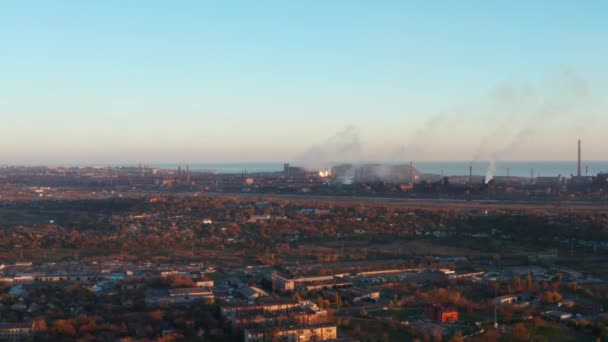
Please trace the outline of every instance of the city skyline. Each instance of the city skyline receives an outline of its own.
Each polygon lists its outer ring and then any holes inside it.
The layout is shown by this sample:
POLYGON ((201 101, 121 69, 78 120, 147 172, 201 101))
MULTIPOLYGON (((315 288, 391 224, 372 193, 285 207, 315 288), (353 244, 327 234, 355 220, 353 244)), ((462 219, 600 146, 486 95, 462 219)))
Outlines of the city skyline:
POLYGON ((384 2, 380 4, 337 2, 283 3, 270 1, 256 4, 238 1, 213 5, 201 2, 129 4, 110 1, 101 3, 35 2, 5 2, 0 5, 0 36, 5 52, 0 57, 0 109, 4 119, 0 129, 0 164, 59 164, 168 163, 282 162, 339 161, 528 160, 573 160, 575 140, 582 139, 584 160, 606 160, 603 148, 608 102, 603 95, 608 89, 606 59, 608 48, 602 42, 608 28, 602 16, 608 6, 600 1, 577 4, 546 2, 504 4, 476 1, 464 5, 456 2, 384 2))

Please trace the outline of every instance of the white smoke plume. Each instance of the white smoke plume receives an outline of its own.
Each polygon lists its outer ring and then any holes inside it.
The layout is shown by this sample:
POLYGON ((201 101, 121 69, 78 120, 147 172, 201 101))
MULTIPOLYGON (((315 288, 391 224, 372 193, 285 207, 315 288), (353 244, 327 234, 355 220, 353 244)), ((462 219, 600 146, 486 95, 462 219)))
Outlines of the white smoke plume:
POLYGON ((400 147, 394 150, 391 156, 392 162, 399 162, 410 161, 414 159, 418 159, 422 157, 426 149, 429 139, 432 139, 436 132, 446 123, 448 116, 444 113, 440 113, 433 116, 419 129, 415 133, 413 137, 408 144, 400 147))
POLYGON ((533 141, 534 137, 543 130, 551 129, 555 125, 568 125, 570 118, 578 116, 581 105, 587 94, 587 83, 579 77, 573 68, 566 66, 561 66, 557 72, 550 75, 546 82, 536 87, 525 85, 503 84, 492 91, 491 103, 488 109, 488 121, 496 123, 496 118, 499 118, 498 126, 492 129, 482 138, 479 147, 473 157, 474 161, 486 158, 497 161, 504 160, 520 152, 525 145, 533 141))
POLYGON ((333 165, 337 163, 358 161, 361 157, 362 146, 360 141, 359 132, 356 127, 349 125, 343 130, 328 138, 325 142, 316 144, 310 147, 296 159, 296 163, 300 166, 316 170, 324 170, 329 168, 333 165))
POLYGON ((496 168, 495 164, 493 160, 491 160, 489 164, 488 168, 486 172, 485 181, 484 179, 485 184, 488 184, 494 177, 496 173, 496 168))

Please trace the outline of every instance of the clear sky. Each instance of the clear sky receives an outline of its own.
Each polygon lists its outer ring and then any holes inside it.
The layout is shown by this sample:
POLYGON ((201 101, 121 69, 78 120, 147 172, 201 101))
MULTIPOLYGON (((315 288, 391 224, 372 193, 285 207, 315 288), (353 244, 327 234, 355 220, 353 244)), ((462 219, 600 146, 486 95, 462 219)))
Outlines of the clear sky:
POLYGON ((164 162, 295 161, 321 153, 325 159, 406 160, 537 159, 570 160, 578 138, 582 138, 586 158, 606 161, 608 110, 608 1, 473 1, 362 1, 354 0, 286 1, 113 1, 0 1, 0 164, 26 164, 164 162), (341 144, 357 144, 344 156, 341 144), (334 145, 329 152, 322 151, 325 145, 334 145))

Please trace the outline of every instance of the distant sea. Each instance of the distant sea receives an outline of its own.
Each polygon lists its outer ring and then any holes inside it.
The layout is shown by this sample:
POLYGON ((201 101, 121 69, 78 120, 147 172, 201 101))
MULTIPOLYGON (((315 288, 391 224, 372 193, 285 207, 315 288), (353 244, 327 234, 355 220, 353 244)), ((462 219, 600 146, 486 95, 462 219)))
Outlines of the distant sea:
MULTIPOLYGON (((534 173, 534 177, 545 176, 569 176, 577 173, 577 165, 576 161, 495 161, 496 171, 496 176, 503 176, 530 177, 532 170, 534 173)), ((231 174, 242 173, 246 171, 249 173, 256 173, 279 172, 283 170, 283 163, 197 163, 195 164, 188 164, 191 170, 231 174)), ((434 161, 430 162, 414 162, 414 166, 422 173, 426 173, 449 176, 457 176, 468 175, 469 171, 469 162, 465 161, 434 161)), ((594 175, 600 172, 608 172, 608 161, 584 161, 582 164, 582 172, 585 176, 587 166, 590 175, 594 175)), ((473 171, 473 175, 485 175, 489 162, 487 161, 477 161, 472 163, 473 171)), ((150 166, 166 169, 176 169, 179 164, 154 164, 150 166)), ((187 164, 180 164, 183 167, 187 164)))

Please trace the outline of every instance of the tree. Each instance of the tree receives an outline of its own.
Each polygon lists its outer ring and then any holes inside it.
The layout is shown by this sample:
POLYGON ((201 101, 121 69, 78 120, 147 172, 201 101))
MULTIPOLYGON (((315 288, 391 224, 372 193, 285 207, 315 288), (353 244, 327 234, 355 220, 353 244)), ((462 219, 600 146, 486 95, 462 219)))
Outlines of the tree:
POLYGON ((439 342, 443 341, 443 336, 440 329, 435 328, 437 329, 433 329, 432 333, 433 339, 434 342, 439 342))
POLYGON ((516 291, 520 291, 521 289, 521 281, 520 276, 516 274, 515 276, 514 274, 513 285, 513 286, 516 291))
POLYGON ((336 307, 338 311, 342 306, 342 299, 339 293, 340 292, 336 292, 335 300, 336 304, 336 307))
POLYGON ((165 314, 166 313, 162 310, 157 310, 150 312, 150 318, 154 321, 158 322, 162 320, 164 318, 165 314))
POLYGON ((513 331, 513 336, 516 340, 521 341, 527 341, 529 338, 529 332, 525 325, 522 323, 518 323, 514 326, 513 331))
POLYGON ((530 272, 528 272, 526 278, 526 291, 531 291, 533 286, 533 282, 532 277, 530 272))
POLYGON ((54 328, 57 333, 64 335, 71 336, 75 336, 76 334, 76 330, 70 321, 61 319, 62 320, 56 320, 53 325, 54 328))
POLYGON ((464 342, 464 339, 462 335, 461 331, 457 331, 452 338, 448 341, 451 342, 464 342))
POLYGON ((489 329, 483 336, 483 341, 494 342, 494 341, 498 342, 500 339, 500 333, 498 330, 494 329, 489 329))
POLYGON ((543 292, 540 297, 540 301, 545 304, 554 304, 559 302, 563 299, 561 294, 560 293, 556 291, 552 291, 548 290, 548 291, 543 292))
POLYGON ((561 273, 557 273, 553 278, 551 281, 552 285, 557 289, 559 289, 561 285, 563 278, 563 274, 561 273))

